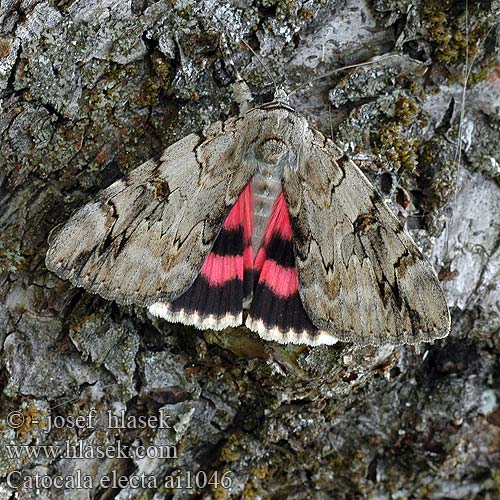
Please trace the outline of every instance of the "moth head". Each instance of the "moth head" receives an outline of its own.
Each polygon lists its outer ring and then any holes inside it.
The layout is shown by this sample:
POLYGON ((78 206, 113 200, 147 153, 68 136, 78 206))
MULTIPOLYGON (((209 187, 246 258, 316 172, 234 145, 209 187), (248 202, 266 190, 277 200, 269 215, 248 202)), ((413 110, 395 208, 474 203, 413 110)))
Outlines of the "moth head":
POLYGON ((273 101, 274 102, 278 101, 288 105, 289 103, 289 97, 286 91, 281 87, 277 87, 274 94, 273 101))

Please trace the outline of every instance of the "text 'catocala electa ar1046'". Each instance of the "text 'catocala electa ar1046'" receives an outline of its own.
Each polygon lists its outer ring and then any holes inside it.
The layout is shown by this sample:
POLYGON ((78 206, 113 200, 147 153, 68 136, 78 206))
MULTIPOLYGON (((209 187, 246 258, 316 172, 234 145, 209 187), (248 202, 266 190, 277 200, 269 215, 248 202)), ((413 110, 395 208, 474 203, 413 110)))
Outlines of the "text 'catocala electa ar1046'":
POLYGON ((167 148, 159 158, 149 160, 104 190, 96 200, 82 208, 52 237, 46 259, 47 268, 76 285, 123 304, 133 303, 148 307, 151 314, 204 329, 219 329, 244 324, 263 338, 283 343, 332 344, 339 340, 360 344, 414 344, 446 336, 450 328, 449 312, 437 276, 389 208, 355 164, 284 101, 278 99, 233 118, 212 124, 200 134, 190 134, 167 148))

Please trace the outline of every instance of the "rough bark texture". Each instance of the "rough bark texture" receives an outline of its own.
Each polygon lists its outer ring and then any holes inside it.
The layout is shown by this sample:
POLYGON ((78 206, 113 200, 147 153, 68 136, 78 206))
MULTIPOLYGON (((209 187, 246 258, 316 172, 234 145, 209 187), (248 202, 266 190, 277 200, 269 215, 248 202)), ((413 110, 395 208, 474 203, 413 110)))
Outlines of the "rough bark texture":
POLYGON ((0 164, 1 168, 0 251, 0 498, 91 498, 264 498, 491 499, 500 498, 500 343, 499 339, 500 105, 498 3, 486 1, 465 3, 448 1, 334 0, 311 1, 239 0, 217 2, 129 0, 80 1, 0 0, 0 164), (290 90, 342 65, 364 62, 383 54, 392 54, 370 65, 331 75, 293 94, 291 103, 346 149, 390 201, 441 275, 454 320, 450 337, 422 348, 355 348, 350 344, 312 348, 265 343, 243 328, 214 334, 151 319, 142 308, 122 307, 68 286, 44 268, 48 231, 116 179, 189 132, 238 112, 230 93, 235 74, 230 58, 261 102, 273 96, 268 75, 242 40, 252 46, 278 80, 290 90), (76 445, 80 442, 90 450, 117 444, 130 448, 129 457, 75 458, 60 451, 53 458, 42 445, 76 445), (105 417, 107 411, 134 416, 169 415, 167 428, 109 429, 105 417), (167 458, 139 457, 138 446, 170 446, 167 458), (68 417, 90 414, 93 408, 98 416, 75 430, 68 417), (65 417, 63 428, 46 431, 47 415, 65 417), (70 487, 79 474, 92 478, 88 488, 70 487), (123 480, 114 490, 105 486, 113 470, 123 480), (18 445, 31 445, 41 453, 28 459, 18 445), (203 484, 204 472, 214 483, 215 471, 226 487, 203 484), (49 478, 38 490, 26 478, 49 478), (62 490, 53 481, 57 475, 68 481, 62 490), (464 71, 469 69, 467 90, 463 95, 464 71), (232 55, 220 45, 223 32, 232 55), (134 484, 133 477, 145 477, 145 484, 134 484), (181 477, 181 489, 171 478, 181 477))

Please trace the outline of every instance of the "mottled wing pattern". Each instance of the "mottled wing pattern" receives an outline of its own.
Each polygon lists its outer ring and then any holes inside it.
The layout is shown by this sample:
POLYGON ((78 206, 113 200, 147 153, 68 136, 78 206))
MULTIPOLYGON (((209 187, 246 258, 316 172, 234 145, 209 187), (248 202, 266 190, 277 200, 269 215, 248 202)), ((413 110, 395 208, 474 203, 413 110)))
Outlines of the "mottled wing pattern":
POLYGON ((171 302, 156 302, 149 307, 150 312, 171 322, 179 322, 184 324, 193 325, 200 329, 212 329, 219 330, 231 326, 242 325, 243 305, 245 290, 244 282, 250 279, 253 262, 251 242, 252 232, 252 218, 251 187, 249 183, 229 213, 215 242, 192 286, 179 297, 171 302))
POLYGON ((317 328, 331 332, 341 340, 358 344, 403 343, 413 344, 447 336, 450 326, 449 313, 444 296, 436 275, 398 220, 354 163, 343 156, 332 142, 316 131, 310 129, 304 134, 303 153, 297 165, 287 170, 284 180, 284 190, 290 214, 294 238, 295 261, 298 273, 299 293, 308 316, 317 328))
POLYGON ((104 297, 122 303, 135 303, 148 306, 159 300, 170 301, 178 297, 192 285, 219 232, 226 217, 253 174, 253 167, 242 162, 244 137, 239 118, 213 124, 201 135, 191 134, 167 148, 159 159, 148 161, 103 191, 96 201, 83 207, 51 238, 46 260, 47 267, 61 277, 104 297))

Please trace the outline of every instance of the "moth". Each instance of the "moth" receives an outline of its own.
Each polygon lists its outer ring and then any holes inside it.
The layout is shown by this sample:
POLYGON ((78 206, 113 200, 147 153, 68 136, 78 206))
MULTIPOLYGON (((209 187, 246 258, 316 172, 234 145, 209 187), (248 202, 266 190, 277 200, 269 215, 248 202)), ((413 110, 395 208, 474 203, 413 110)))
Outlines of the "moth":
POLYGON ((332 344, 340 340, 360 345, 389 343, 394 344, 415 344, 447 336, 450 328, 450 315, 438 278, 402 225, 357 166, 287 103, 283 96, 278 94, 272 102, 252 108, 239 116, 211 124, 200 134, 190 134, 167 148, 159 157, 149 160, 101 192, 97 199, 79 210, 49 238, 46 267, 70 282, 118 303, 145 306, 152 315, 204 329, 219 330, 244 324, 263 338, 283 343, 332 344))

